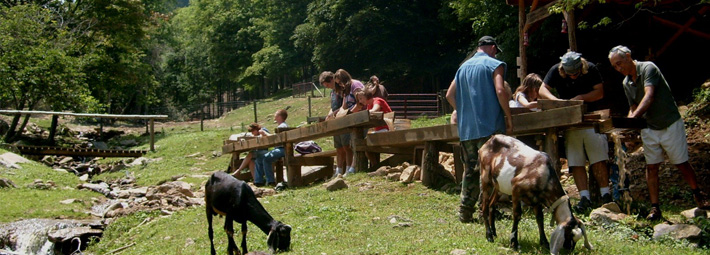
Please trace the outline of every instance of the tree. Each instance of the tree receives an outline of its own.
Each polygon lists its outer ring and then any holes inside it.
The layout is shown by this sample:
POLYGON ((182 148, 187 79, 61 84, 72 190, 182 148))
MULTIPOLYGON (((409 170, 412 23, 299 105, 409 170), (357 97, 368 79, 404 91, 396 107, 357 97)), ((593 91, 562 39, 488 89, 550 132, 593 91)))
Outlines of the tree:
MULTIPOLYGON (((37 5, 27 4, 4 8, 0 8, 0 78, 0 101, 8 102, 9 106, 18 110, 33 110, 42 104, 53 110, 79 110, 93 107, 97 103, 91 96, 87 87, 84 74, 80 71, 86 59, 72 55, 73 50, 77 45, 72 34, 63 27, 59 25, 50 11, 37 5)), ((21 115, 16 115, 11 124, 11 128, 5 136, 5 141, 9 142, 16 138, 15 130, 21 115)), ((18 130, 23 130, 30 116, 27 116, 18 130)))

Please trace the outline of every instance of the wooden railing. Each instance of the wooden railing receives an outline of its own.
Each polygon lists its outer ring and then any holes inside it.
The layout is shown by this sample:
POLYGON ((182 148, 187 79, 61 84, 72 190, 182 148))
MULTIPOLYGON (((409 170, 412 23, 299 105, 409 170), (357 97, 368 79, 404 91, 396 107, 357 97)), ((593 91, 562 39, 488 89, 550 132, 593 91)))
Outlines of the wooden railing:
POLYGON ((387 102, 396 114, 396 118, 405 119, 415 119, 423 116, 428 117, 437 117, 440 113, 440 101, 437 93, 425 93, 423 94, 388 94, 387 102))

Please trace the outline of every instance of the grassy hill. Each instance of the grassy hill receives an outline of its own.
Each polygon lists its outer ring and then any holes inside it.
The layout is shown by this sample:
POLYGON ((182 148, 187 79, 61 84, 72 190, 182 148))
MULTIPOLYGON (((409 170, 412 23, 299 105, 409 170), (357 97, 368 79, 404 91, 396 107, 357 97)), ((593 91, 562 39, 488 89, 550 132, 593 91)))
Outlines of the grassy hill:
MULTIPOLYGON (((483 224, 460 224, 455 216, 460 196, 426 188, 419 183, 406 185, 359 173, 347 179, 348 189, 329 193, 319 184, 284 191, 275 196, 265 198, 260 201, 274 218, 292 226, 292 251, 284 254, 449 254, 457 248, 470 254, 518 254, 509 248, 510 219, 498 220, 498 237, 493 244, 485 241, 483 224)), ((200 131, 200 123, 163 123, 156 126, 158 132, 155 151, 145 156, 163 160, 140 167, 128 168, 128 172, 136 177, 138 185, 154 185, 177 175, 205 175, 226 169, 230 155, 220 155, 222 142, 231 134, 245 131, 241 128, 254 121, 253 107, 249 106, 231 112, 222 118, 205 122, 205 131, 200 131)), ((114 220, 107 228, 101 241, 90 246, 84 254, 108 254, 121 248, 120 254, 205 254, 209 252, 204 206, 181 211, 168 216, 161 216, 159 212, 139 213, 114 220)), ((50 191, 40 191, 23 188, 0 191, 0 222, 37 217, 51 218, 62 217, 80 218, 89 216, 82 213, 96 194, 72 189, 78 182, 75 176, 58 173, 40 164, 23 164, 23 170, 8 170, 0 167, 0 176, 11 179, 21 187, 38 178, 54 180, 58 188, 50 191), (77 198, 85 202, 63 205, 57 202, 69 198, 77 198)), ((594 251, 587 251, 579 244, 575 253, 584 254, 707 254, 707 250, 688 247, 688 243, 669 240, 653 241, 648 237, 648 225, 631 220, 626 224, 602 227, 593 225, 587 228, 594 251)), ((270 129, 274 128, 273 113, 278 109, 290 106, 288 123, 292 126, 303 124, 308 113, 308 104, 306 98, 277 97, 257 103, 258 121, 270 129)), ((528 210, 520 224, 521 254, 536 254, 549 252, 538 245, 537 229, 534 218, 528 210)), ((248 243, 251 251, 266 251, 266 236, 249 222, 248 243)), ((222 228, 224 218, 217 218, 214 222, 216 249, 220 255, 226 252, 226 236, 222 228)), ((328 98, 312 98, 313 116, 324 115, 328 109, 328 98)), ((414 121, 413 127, 447 123, 443 118, 414 121)), ((135 139, 143 144, 138 149, 147 149, 147 137, 134 132, 121 139, 135 139)), ((206 178, 189 177, 184 180, 191 183, 196 191, 206 178)), ((126 173, 121 172, 97 176, 104 180, 123 177, 126 173)), ((325 149, 333 147, 330 138, 317 141, 325 149)), ((548 237, 553 229, 547 225, 548 237)), ((237 231, 236 242, 241 241, 237 231)))

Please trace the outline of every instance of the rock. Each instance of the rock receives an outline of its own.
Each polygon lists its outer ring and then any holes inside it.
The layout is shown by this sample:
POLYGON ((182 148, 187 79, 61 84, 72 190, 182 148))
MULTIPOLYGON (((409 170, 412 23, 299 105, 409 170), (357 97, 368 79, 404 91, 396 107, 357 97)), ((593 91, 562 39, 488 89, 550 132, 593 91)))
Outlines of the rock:
POLYGON ((413 165, 405 169, 401 174, 399 180, 404 183, 409 183, 413 181, 414 177, 414 173, 417 167, 419 166, 413 165))
POLYGON ((212 153, 212 157, 220 157, 222 154, 222 152, 220 151, 213 151, 212 153))
POLYGON ((401 173, 405 168, 402 167, 404 166, 396 166, 394 167, 388 168, 387 171, 388 174, 397 173, 401 173))
POLYGON ((78 185, 77 188, 80 189, 86 189, 101 193, 106 196, 110 193, 109 185, 104 182, 102 182, 98 184, 88 183, 83 183, 78 185))
MULTIPOLYGON (((253 190, 255 194, 255 196, 259 198, 261 197, 272 196, 276 194, 276 190, 272 189, 262 188, 254 188, 253 190)), ((197 199, 200 201, 205 201, 202 199, 197 199)))
POLYGON ((450 254, 453 255, 466 255, 468 251, 460 249, 455 249, 453 250, 452 250, 450 254))
POLYGON ((185 243, 184 247, 187 247, 195 244, 195 241, 191 238, 187 238, 185 243))
POLYGON ((3 153, 5 154, 0 155, 0 161, 4 161, 9 163, 12 164, 27 163, 31 162, 31 161, 17 154, 9 152, 3 153))
POLYGON ((334 191, 342 189, 346 189, 349 187, 348 186, 342 178, 337 177, 326 183, 322 186, 325 186, 327 191, 334 191))
POLYGON ((91 166, 91 164, 87 163, 82 163, 78 165, 74 168, 79 172, 83 172, 88 171, 91 166))
POLYGON ((74 228, 67 228, 54 231, 48 233, 48 239, 54 243, 69 241, 75 237, 79 237, 84 240, 88 239, 88 236, 100 236, 104 232, 100 229, 96 229, 89 227, 76 227, 74 228))
POLYGON ((195 197, 191 190, 191 185, 187 183, 180 181, 175 181, 173 182, 168 182, 156 187, 149 188, 146 194, 146 198, 149 200, 159 200, 164 197, 172 197, 176 196, 184 198, 195 197))
POLYGON ((27 185, 28 188, 33 189, 39 189, 44 190, 51 189, 55 187, 55 185, 53 181, 49 181, 45 182, 44 181, 40 179, 36 179, 33 183, 27 185))
POLYGON ((17 188, 17 186, 11 180, 4 178, 0 178, 0 188, 17 188))
POLYGON ((196 152, 198 153, 194 153, 186 156, 188 158, 196 157, 201 155, 201 152, 196 152))
POLYGON ((696 207, 696 208, 691 209, 681 212, 681 215, 685 217, 687 219, 693 219, 697 217, 704 217, 709 218, 710 216, 710 215, 707 211, 696 207))
POLYGON ((65 199, 67 200, 63 200, 59 202, 59 203, 67 205, 67 204, 71 204, 77 201, 76 199, 65 199))
POLYGON ((398 181, 400 178, 401 173, 397 172, 393 173, 391 173, 387 175, 387 179, 393 181, 398 181))
POLYGON ((55 157, 56 156, 52 156, 48 155, 46 156, 44 156, 41 161, 42 162, 47 165, 51 166, 52 165, 56 162, 55 157))
POLYGON ((120 210, 128 207, 128 203, 118 202, 113 204, 112 204, 105 209, 102 214, 103 218, 111 218, 118 215, 117 212, 118 211, 120 210))
POLYGON ((130 167, 137 166, 147 165, 150 161, 149 159, 144 157, 140 157, 132 161, 132 162, 128 164, 126 165, 130 167))
POLYGON ((614 213, 622 213, 621 209, 620 208, 617 203, 613 202, 610 202, 603 205, 601 206, 604 208, 605 208, 614 213))
POLYGON ((54 171, 61 173, 69 173, 66 169, 58 168, 56 168, 52 170, 56 170, 54 171))
POLYGON ((386 166, 385 166, 378 168, 376 171, 368 173, 368 175, 372 177, 379 176, 386 176, 388 173, 388 167, 386 166))
POLYGON ((401 169, 405 169, 409 167, 411 165, 407 162, 403 162, 400 166, 401 166, 401 169))
POLYGON ((415 169, 414 176, 414 181, 420 181, 421 179, 421 169, 422 168, 418 167, 415 169))
POLYGON ((84 174, 80 176, 79 179, 80 180, 84 182, 87 182, 89 180, 89 176, 88 174, 84 174))
POLYGON ((627 215, 622 213, 615 213, 606 208, 602 207, 595 209, 590 213, 590 220, 598 224, 605 225, 620 221, 627 217, 627 215))
POLYGON ((73 158, 71 157, 63 157, 59 162, 60 165, 65 165, 73 161, 73 158))
POLYGON ((686 239, 692 242, 698 242, 700 238, 701 232, 702 232, 700 228, 694 225, 684 224, 678 224, 670 225, 666 223, 662 223, 654 226, 654 230, 653 239, 656 240, 661 237, 667 235, 675 239, 686 239))

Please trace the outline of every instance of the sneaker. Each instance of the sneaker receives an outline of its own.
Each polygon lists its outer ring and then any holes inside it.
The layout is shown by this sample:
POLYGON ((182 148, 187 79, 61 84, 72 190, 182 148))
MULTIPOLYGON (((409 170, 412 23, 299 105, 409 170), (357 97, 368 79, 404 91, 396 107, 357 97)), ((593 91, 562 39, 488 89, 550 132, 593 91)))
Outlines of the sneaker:
POLYGON ((580 201, 573 207, 574 210, 580 213, 584 213, 585 212, 592 207, 592 203, 591 202, 588 198, 584 197, 582 197, 580 201))
POLYGON ((646 219, 650 221, 655 221, 663 219, 663 217, 661 211, 659 207, 652 207, 649 214, 647 215, 646 219))
POLYGON ((469 210, 462 207, 459 207, 458 217, 460 222, 465 223, 469 223, 473 222, 473 213, 469 210))
POLYGON ((264 185, 264 183, 255 183, 253 184, 257 187, 263 187, 264 185))
POLYGON ((602 204, 606 204, 609 203, 614 202, 612 197, 611 194, 608 193, 602 196, 602 204))
POLYGON ((347 171, 346 172, 343 176, 344 177, 351 175, 355 173, 355 170, 353 169, 351 169, 347 171))

